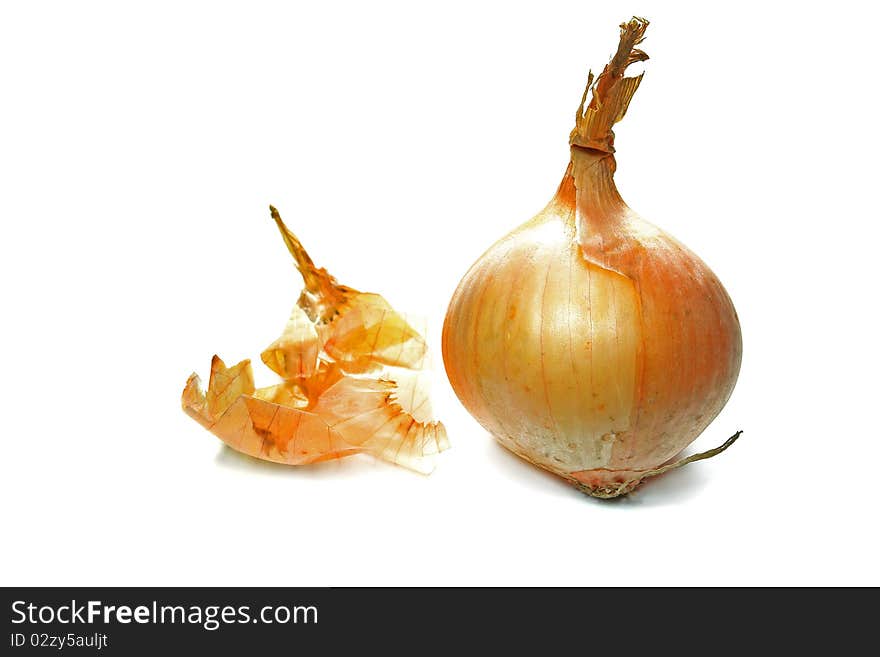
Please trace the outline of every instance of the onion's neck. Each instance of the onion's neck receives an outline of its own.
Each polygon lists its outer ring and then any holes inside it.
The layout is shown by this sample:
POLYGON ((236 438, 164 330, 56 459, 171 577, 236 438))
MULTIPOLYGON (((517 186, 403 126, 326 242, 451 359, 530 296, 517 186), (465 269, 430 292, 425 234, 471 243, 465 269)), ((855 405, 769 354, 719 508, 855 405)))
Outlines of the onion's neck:
POLYGON ((613 179, 616 166, 613 154, 596 150, 572 146, 571 151, 571 160, 557 194, 557 200, 576 212, 582 218, 590 217, 591 221, 600 221, 619 216, 626 206, 617 189, 613 179))
POLYGON ((572 171, 579 202, 623 204, 623 200, 620 196, 614 182, 614 175, 616 168, 616 162, 613 154, 601 151, 571 146, 571 159, 572 171))

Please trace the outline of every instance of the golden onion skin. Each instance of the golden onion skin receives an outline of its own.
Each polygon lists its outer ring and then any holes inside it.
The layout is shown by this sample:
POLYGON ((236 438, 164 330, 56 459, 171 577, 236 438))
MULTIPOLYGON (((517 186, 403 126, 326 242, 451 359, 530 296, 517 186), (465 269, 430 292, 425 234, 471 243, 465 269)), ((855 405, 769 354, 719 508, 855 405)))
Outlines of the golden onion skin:
POLYGON ((661 465, 687 447, 720 412, 734 388, 741 362, 742 346, 739 320, 728 294, 710 268, 678 241, 639 217, 622 201, 613 182, 614 158, 610 153, 573 145, 571 162, 555 197, 543 211, 492 246, 466 273, 452 299, 444 322, 442 345, 444 362, 451 385, 464 406, 502 445, 526 460, 576 483, 582 490, 599 496, 661 465))

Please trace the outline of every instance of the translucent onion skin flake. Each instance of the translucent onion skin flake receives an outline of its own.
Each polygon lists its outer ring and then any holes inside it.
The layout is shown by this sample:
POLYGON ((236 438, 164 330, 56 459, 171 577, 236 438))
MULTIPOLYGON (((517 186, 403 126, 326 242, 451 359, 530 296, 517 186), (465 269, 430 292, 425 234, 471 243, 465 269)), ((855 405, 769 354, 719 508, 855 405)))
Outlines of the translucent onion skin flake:
POLYGON ((378 294, 366 293, 339 284, 325 269, 316 268, 303 247, 273 206, 271 213, 306 285, 280 336, 261 353, 262 362, 282 379, 278 384, 256 390, 250 360, 229 367, 215 354, 206 391, 195 373, 189 377, 182 395, 183 410, 234 450, 264 460, 291 465, 302 465, 346 457, 355 454, 367 454, 426 474, 433 470, 435 456, 449 446, 444 425, 433 420, 422 369, 427 359, 426 340, 378 294))

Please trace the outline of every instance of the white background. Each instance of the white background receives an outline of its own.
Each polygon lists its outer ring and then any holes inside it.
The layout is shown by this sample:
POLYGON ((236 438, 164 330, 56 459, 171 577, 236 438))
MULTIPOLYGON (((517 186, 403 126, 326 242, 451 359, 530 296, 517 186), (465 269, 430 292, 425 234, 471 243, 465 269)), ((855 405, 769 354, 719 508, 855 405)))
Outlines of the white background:
POLYGON ((5 585, 429 585, 880 584, 877 519, 880 434, 878 427, 877 196, 876 10, 868 3, 681 3, 524 3, 138 3, 4 3, 0 16, 0 175, 3 399, 0 578, 5 585), (179 392, 192 369, 206 375, 211 355, 256 359, 258 383, 272 381, 257 355, 279 332, 301 287, 266 208, 274 203, 317 261, 350 286, 383 293, 396 308, 427 317, 436 352, 447 300, 467 268, 493 241, 544 207, 567 163, 567 139, 589 66, 598 72, 616 47, 618 23, 642 11, 650 18, 645 79, 617 133, 619 188, 630 206, 689 245, 718 273, 738 308, 744 332, 744 361, 738 386, 726 409, 692 447, 707 450, 741 427, 746 433, 728 453, 650 482, 628 499, 609 503, 590 499, 505 452, 462 410, 435 355, 435 406, 454 444, 429 478, 362 457, 302 469, 265 464, 233 453, 179 410, 179 392))

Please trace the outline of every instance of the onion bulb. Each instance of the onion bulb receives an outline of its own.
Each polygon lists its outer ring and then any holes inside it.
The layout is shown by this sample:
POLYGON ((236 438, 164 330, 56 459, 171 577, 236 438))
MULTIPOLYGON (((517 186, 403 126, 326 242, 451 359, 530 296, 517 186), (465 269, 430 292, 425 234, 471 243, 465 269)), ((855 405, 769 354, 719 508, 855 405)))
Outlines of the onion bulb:
POLYGON ((624 203, 615 185, 614 124, 622 119, 643 75, 625 77, 626 66, 649 58, 638 46, 643 40, 648 21, 635 17, 621 26, 619 49, 595 80, 591 72, 570 139, 571 159, 558 190, 544 210, 490 247, 465 275, 451 300, 443 328, 443 358, 451 385, 464 406, 504 447, 535 465, 561 476, 592 496, 608 498, 628 493, 650 476, 721 452, 739 436, 739 432, 718 448, 671 463, 719 414, 732 392, 740 369, 742 346, 739 321, 732 302, 716 276, 703 261, 674 238, 641 218, 624 203))

